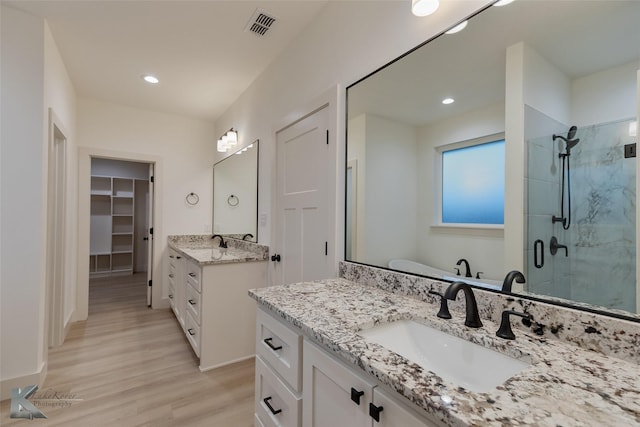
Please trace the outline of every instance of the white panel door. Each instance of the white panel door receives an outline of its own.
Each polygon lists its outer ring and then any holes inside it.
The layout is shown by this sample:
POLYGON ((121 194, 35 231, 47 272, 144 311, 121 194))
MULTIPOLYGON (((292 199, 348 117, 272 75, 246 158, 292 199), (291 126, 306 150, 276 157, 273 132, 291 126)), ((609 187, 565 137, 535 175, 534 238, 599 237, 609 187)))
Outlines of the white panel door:
POLYGON ((274 282, 280 284, 328 278, 333 274, 327 253, 331 234, 329 229, 328 186, 331 178, 328 174, 329 155, 328 134, 328 108, 323 108, 277 133, 277 231, 276 251, 280 256, 281 261, 276 264, 274 282))

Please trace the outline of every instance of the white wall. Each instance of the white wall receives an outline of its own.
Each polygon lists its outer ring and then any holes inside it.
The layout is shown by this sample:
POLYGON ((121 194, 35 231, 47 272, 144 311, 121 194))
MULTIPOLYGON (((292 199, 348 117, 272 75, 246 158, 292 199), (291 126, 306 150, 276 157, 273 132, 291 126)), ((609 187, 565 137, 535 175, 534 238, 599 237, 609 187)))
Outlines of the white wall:
MULTIPOLYGON (((44 109, 45 129, 48 125, 49 108, 56 115, 57 125, 62 127, 67 138, 66 159, 66 195, 67 201, 65 209, 66 214, 65 241, 66 264, 64 268, 64 297, 63 320, 65 327, 68 327, 75 309, 76 296, 77 244, 77 230, 75 226, 77 222, 77 146, 75 138, 76 116, 76 93, 53 37, 48 26, 45 21, 44 40, 44 109)), ((48 135, 45 134, 45 144, 48 143, 48 135)))
MULTIPOLYGON (((80 150, 79 159, 79 216, 78 220, 79 253, 89 253, 89 185, 90 157, 113 158, 155 163, 155 187, 154 266, 153 308, 168 306, 165 285, 162 280, 166 275, 162 261, 166 246, 167 235, 178 234, 203 234, 211 232, 212 204, 212 175, 216 136, 213 123, 179 116, 138 109, 89 99, 78 98, 77 139, 80 150), (188 204, 184 198, 192 191, 200 196, 200 201, 195 207, 188 204)), ((88 281, 88 257, 78 257, 78 319, 87 318, 88 281)))
POLYGON ((481 277, 500 280, 504 275, 504 267, 503 260, 504 250, 503 231, 499 229, 489 229, 449 227, 432 227, 438 223, 439 204, 433 203, 440 198, 436 187, 438 182, 436 162, 438 158, 436 151, 438 147, 504 132, 505 118, 504 103, 498 103, 445 120, 441 120, 433 124, 422 127, 418 134, 418 184, 419 204, 417 244, 418 249, 416 261, 444 270, 452 272, 457 260, 463 257, 469 261, 474 274, 479 271, 485 273, 481 277))
POLYGON ((44 323, 44 282, 46 234, 45 224, 46 188, 43 184, 46 175, 43 137, 46 133, 43 114, 44 82, 44 24, 42 20, 2 5, 1 28, 1 122, 1 224, 2 246, 0 250, 1 281, 0 286, 0 373, 2 377, 2 398, 10 396, 10 387, 29 385, 20 383, 21 377, 39 379, 39 375, 45 368, 43 339, 44 323))
MULTIPOLYGON (((369 114, 365 116, 364 131, 364 158, 357 159, 366 162, 366 172, 363 180, 358 181, 358 196, 364 196, 364 209, 358 210, 358 222, 364 222, 362 241, 366 250, 366 257, 355 259, 361 262, 386 266, 390 260, 397 258, 413 259, 416 252, 417 192, 416 129, 412 126, 369 114)), ((358 248, 362 245, 359 241, 358 248)))
MULTIPOLYGON (((358 1, 354 2, 329 2, 313 23, 269 66, 216 123, 218 129, 233 128, 240 130, 240 145, 246 145, 257 138, 261 140, 260 169, 260 211, 274 215, 272 191, 275 186, 275 125, 286 123, 287 118, 310 112, 299 110, 336 83, 343 95, 346 86, 350 84, 462 19, 489 2, 485 0, 474 0, 460 2, 443 2, 437 13, 429 17, 419 18, 411 15, 409 2, 358 1)), ((338 133, 339 154, 336 160, 338 172, 336 206, 338 248, 337 253, 341 254, 342 236, 340 232, 344 215, 344 165, 344 104, 337 110, 341 128, 338 133)), ((271 225, 276 223, 272 219, 259 230, 260 242, 268 245, 273 238, 271 225)))
POLYGON ((631 118, 636 115, 637 91, 637 73, 640 68, 640 62, 635 61, 630 63, 598 72, 590 75, 575 79, 571 82, 571 102, 572 106, 571 117, 571 125, 582 126, 605 123, 631 118))
POLYGON ((114 177, 128 178, 145 180, 149 180, 149 165, 145 163, 115 160, 100 158, 93 158, 91 162, 91 175, 114 177))

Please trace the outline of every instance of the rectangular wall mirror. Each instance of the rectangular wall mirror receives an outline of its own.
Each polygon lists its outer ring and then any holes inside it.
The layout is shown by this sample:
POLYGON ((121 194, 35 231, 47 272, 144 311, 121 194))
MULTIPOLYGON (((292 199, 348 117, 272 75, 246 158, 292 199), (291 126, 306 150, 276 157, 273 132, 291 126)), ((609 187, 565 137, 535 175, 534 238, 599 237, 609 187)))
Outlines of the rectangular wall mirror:
POLYGON ((345 260, 451 281, 462 280, 500 292, 507 271, 522 270, 527 282, 513 285, 514 294, 639 321, 640 301, 637 276, 636 156, 629 156, 637 141, 640 69, 640 1, 517 1, 501 7, 489 6, 466 21, 464 30, 443 33, 348 87, 347 92, 347 134, 345 260))
POLYGON ((213 232, 217 234, 230 235, 237 238, 257 242, 258 176, 258 165, 259 141, 257 141, 227 157, 214 165, 213 172, 213 232))

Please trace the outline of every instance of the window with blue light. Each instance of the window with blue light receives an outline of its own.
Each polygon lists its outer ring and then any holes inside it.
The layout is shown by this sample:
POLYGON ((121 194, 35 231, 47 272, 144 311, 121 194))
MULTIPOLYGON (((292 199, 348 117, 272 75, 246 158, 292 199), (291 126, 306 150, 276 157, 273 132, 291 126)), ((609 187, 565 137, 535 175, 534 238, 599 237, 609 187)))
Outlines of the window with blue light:
POLYGON ((469 224, 504 224, 505 141, 504 139, 445 151, 441 153, 442 165, 442 223, 469 224))

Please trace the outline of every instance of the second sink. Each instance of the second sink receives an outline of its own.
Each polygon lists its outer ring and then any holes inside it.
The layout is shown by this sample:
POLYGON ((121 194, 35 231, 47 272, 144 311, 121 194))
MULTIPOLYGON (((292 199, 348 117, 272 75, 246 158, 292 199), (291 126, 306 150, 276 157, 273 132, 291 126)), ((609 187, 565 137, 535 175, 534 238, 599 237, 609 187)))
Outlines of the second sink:
POLYGON ((446 381, 474 392, 486 392, 505 382, 509 378, 531 365, 530 361, 517 359, 454 336, 420 323, 409 320, 402 320, 384 324, 357 333, 367 341, 378 344, 396 353, 434 373, 446 381))

